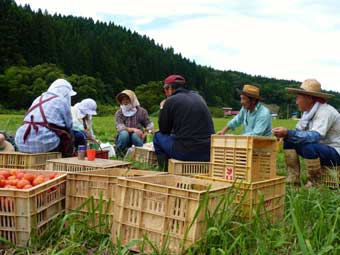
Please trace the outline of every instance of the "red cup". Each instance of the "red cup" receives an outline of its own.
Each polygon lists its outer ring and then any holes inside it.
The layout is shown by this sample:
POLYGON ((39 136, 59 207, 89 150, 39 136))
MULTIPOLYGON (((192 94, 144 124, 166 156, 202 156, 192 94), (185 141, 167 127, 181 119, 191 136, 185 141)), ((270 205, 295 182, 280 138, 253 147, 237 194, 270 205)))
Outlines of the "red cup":
POLYGON ((87 160, 91 161, 95 160, 96 154, 96 149, 87 149, 87 160))

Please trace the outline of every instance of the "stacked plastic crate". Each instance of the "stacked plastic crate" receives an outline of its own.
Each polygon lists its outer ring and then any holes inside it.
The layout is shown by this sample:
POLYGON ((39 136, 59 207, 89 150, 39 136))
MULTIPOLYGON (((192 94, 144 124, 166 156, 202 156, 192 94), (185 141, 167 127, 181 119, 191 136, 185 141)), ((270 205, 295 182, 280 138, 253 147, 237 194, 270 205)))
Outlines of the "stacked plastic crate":
POLYGON ((217 135, 213 135, 211 139, 211 150, 210 177, 199 177, 202 178, 234 184, 237 193, 234 200, 235 204, 241 204, 240 216, 249 219, 253 217, 253 211, 259 209, 261 216, 265 215, 270 217, 273 222, 282 218, 284 213, 285 185, 285 177, 281 177, 277 176, 276 171, 277 147, 275 138, 255 136, 217 135))
POLYGON ((1 168, 24 169, 33 169, 42 170, 46 169, 46 161, 52 159, 56 159, 61 158, 62 154, 58 152, 38 153, 33 153, 35 154, 18 152, 14 151, 16 152, 0 152, 0 166, 1 168))

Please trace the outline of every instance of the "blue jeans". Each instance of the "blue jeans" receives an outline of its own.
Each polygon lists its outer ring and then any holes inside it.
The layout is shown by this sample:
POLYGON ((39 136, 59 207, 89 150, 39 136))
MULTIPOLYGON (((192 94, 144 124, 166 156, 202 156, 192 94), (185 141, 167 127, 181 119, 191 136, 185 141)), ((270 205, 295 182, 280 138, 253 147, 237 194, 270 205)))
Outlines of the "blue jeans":
POLYGON ((340 156, 334 148, 324 144, 316 143, 296 144, 284 141, 284 149, 295 149, 297 153, 298 154, 304 158, 309 159, 313 159, 320 158, 321 165, 330 166, 336 166, 334 165, 340 166, 340 156))
POLYGON ((161 156, 167 158, 171 158, 179 160, 188 161, 209 161, 210 159, 210 148, 209 145, 206 149, 202 150, 193 151, 181 152, 175 150, 173 144, 176 138, 175 135, 171 135, 163 134, 159 132, 157 132, 154 136, 153 142, 155 150, 155 152, 157 156, 161 156))
POLYGON ((76 151, 79 145, 86 145, 87 143, 87 137, 85 133, 84 132, 72 130, 73 131, 74 139, 74 145, 76 149, 76 151))
POLYGON ((134 132, 130 133, 125 130, 123 130, 118 134, 117 143, 116 141, 117 146, 117 150, 122 152, 133 145, 141 147, 142 145, 143 147, 143 140, 135 133, 134 132))

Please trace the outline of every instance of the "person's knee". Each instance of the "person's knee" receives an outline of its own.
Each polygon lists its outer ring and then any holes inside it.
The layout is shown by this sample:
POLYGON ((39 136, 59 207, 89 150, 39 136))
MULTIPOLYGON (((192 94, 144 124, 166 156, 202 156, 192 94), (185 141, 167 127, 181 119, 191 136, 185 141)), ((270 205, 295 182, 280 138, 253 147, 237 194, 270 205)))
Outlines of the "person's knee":
POLYGON ((135 133, 133 133, 131 137, 132 141, 132 144, 136 146, 143 146, 143 140, 135 133))
POLYGON ((156 132, 154 135, 153 140, 154 146, 159 146, 160 145, 160 141, 161 133, 160 132, 156 132))
POLYGON ((303 158, 310 159, 314 159, 319 157, 318 153, 317 152, 314 144, 305 144, 300 147, 300 153, 303 158))
POLYGON ((122 132, 121 130, 118 136, 118 140, 123 139, 121 140, 125 140, 129 138, 129 134, 126 130, 122 130, 122 132))
POLYGON ((119 147, 126 146, 127 143, 128 145, 129 141, 129 133, 126 131, 124 130, 120 132, 117 139, 117 146, 119 147))

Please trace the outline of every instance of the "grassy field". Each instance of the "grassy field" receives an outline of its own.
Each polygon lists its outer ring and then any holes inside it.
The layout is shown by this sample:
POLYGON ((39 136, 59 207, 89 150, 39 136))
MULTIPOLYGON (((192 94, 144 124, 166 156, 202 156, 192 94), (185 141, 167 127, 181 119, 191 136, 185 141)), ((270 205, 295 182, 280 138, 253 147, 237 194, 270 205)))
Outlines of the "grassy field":
MULTIPOLYGON (((259 218, 254 210, 254 218, 249 222, 237 221, 234 210, 229 207, 230 197, 225 197, 226 205, 224 210, 205 215, 208 229, 202 236, 201 240, 184 253, 189 254, 209 254, 213 255, 222 254, 316 254, 340 254, 340 190, 330 190, 326 187, 314 188, 308 190, 301 188, 287 186, 285 204, 285 218, 272 225, 267 219, 259 218)), ((58 219, 52 224, 52 228, 41 237, 34 237, 28 248, 13 247, 2 252, 0 254, 128 254, 128 247, 118 247, 112 244, 110 234, 100 234, 97 227, 91 227, 88 223, 96 212, 102 208, 93 208, 93 214, 79 218, 76 213, 66 215, 58 219)), ((115 136, 115 131, 113 117, 96 117, 94 121, 94 129, 97 136, 103 141, 112 141, 115 136)), ((0 130, 7 130, 13 134, 22 121, 22 116, 8 115, 0 115, 0 130)), ((292 129, 295 125, 295 121, 287 120, 273 120, 273 126, 284 126, 292 129)), ((285 175, 282 149, 278 155, 278 174, 285 175)), ((152 254, 169 254, 161 244, 154 244, 155 248, 152 254)), ((215 130, 219 130, 226 124, 226 119, 214 119, 215 130)), ((108 224, 103 221, 102 227, 109 229, 108 224)), ((131 241, 131 245, 137 241, 131 241)), ((237 134, 241 130, 236 130, 237 134)))
MULTIPOLYGON (((99 139, 104 142, 113 142, 116 135, 115 125, 114 120, 114 116, 107 116, 103 117, 93 117, 93 126, 94 132, 99 139)), ((0 115, 0 130, 6 130, 9 132, 14 134, 16 130, 20 125, 23 119, 22 115, 0 115)), ((282 126, 289 128, 294 128, 297 121, 291 120, 273 120, 273 127, 282 126)), ((223 118, 215 118, 213 119, 215 130, 216 132, 222 129, 226 124, 229 119, 223 118)), ((156 117, 153 117, 152 119, 156 129, 158 129, 158 122, 156 117)), ((243 131, 239 128, 232 133, 239 134, 243 131)))

